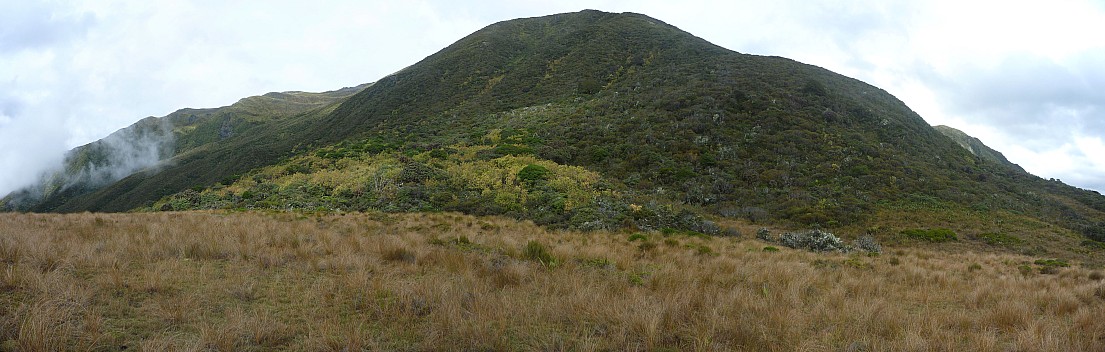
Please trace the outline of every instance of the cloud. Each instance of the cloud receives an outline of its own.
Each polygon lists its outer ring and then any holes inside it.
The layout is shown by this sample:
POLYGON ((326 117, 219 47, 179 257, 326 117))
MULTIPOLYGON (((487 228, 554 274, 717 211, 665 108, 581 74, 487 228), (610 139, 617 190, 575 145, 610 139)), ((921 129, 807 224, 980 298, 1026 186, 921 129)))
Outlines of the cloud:
POLYGON ((11 123, 13 117, 16 116, 21 115, 23 108, 23 103, 15 97, 4 95, 0 97, 0 128, 9 123, 11 123))
POLYGON ((94 17, 87 13, 66 13, 64 8, 57 7, 60 3, 51 3, 35 1, 19 1, 6 4, 4 11, 0 12, 0 54, 7 53, 28 49, 46 47, 82 34, 95 22, 94 17))
POLYGON ((990 65, 965 65, 947 70, 944 74, 925 77, 941 104, 941 113, 969 133, 977 133, 980 129, 972 126, 994 126, 982 140, 995 149, 1005 152, 1010 160, 1021 165, 1028 171, 1045 178, 1059 178, 1081 187, 1105 191, 1105 154, 1099 153, 1100 137, 1105 136, 1105 68, 1098 63, 1105 62, 1105 50, 1097 49, 1073 53, 1062 59, 1036 53, 1011 53, 990 65))

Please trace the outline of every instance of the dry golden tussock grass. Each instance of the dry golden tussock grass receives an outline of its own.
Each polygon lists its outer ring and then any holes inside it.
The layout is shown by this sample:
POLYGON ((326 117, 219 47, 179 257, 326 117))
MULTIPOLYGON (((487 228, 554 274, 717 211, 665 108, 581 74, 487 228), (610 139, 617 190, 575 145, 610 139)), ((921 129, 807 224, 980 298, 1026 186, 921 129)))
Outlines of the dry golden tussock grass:
POLYGON ((206 351, 452 350, 811 351, 1105 351, 1105 283, 1101 272, 1076 265, 1042 273, 1029 256, 889 247, 882 256, 819 254, 793 250, 763 251, 764 243, 748 238, 709 238, 647 234, 648 240, 629 241, 626 233, 583 233, 550 231, 525 222, 451 214, 356 214, 311 216, 277 213, 189 213, 40 215, 0 213, 0 350, 31 351, 87 350, 206 351))

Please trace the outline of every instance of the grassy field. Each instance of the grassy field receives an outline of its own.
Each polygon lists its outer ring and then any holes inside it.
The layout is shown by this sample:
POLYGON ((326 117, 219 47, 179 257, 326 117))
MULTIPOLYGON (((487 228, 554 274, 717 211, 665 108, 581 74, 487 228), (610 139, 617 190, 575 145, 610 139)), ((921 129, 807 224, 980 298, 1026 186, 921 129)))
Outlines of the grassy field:
POLYGON ((1100 270, 1026 255, 888 247, 880 256, 809 253, 754 240, 754 227, 737 238, 651 234, 559 232, 512 220, 451 214, 382 214, 310 215, 287 213, 175 213, 42 215, 0 213, 0 350, 31 351, 88 350, 197 350, 242 351, 283 350, 426 350, 853 351, 1105 351, 1105 275, 1100 270))

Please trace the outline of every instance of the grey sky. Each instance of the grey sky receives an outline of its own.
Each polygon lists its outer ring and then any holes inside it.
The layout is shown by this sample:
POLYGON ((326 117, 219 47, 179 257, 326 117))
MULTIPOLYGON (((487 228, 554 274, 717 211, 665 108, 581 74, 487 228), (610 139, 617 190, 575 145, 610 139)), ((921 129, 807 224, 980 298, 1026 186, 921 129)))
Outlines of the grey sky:
POLYGON ((221 107, 247 96, 286 90, 323 91, 374 81, 415 62, 482 27, 498 21, 589 9, 645 13, 724 47, 744 53, 785 56, 854 77, 890 91, 933 124, 947 124, 974 135, 1038 176, 1058 178, 1080 187, 1105 191, 1105 36, 1105 4, 1094 0, 1024 1, 937 0, 933 1, 557 1, 282 1, 250 2, 207 1, 32 1, 4 0, 0 14, 0 195, 34 180, 39 171, 59 161, 64 150, 93 141, 147 116, 162 116, 182 107, 221 107))

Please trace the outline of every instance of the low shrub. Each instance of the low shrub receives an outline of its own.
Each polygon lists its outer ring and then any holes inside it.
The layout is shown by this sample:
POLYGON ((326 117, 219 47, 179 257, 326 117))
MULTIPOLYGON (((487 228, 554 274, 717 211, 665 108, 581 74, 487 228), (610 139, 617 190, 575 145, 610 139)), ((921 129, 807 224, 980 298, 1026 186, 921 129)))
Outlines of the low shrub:
POLYGON ((756 233, 756 237, 761 240, 768 242, 772 242, 774 241, 771 235, 770 230, 765 227, 763 227, 758 229, 756 233))
POLYGON ((856 239, 853 243, 854 247, 872 254, 882 254, 882 248, 880 244, 871 236, 867 235, 863 235, 856 239))
POLYGON ((714 222, 709 220, 702 219, 696 223, 694 223, 691 227, 693 231, 709 235, 718 235, 722 233, 721 227, 714 222))
POLYGON ((1010 246, 1019 244, 1023 242, 1020 238, 1015 236, 1001 233, 983 233, 975 236, 980 240, 990 245, 1003 246, 1010 246))
POLYGON ((1034 260, 1034 264, 1039 265, 1039 272, 1042 274, 1057 274, 1060 270, 1060 268, 1068 267, 1071 265, 1066 260, 1058 259, 1039 259, 1035 261, 1034 260))
POLYGON ((937 243, 941 242, 958 241, 957 235, 950 229, 939 228, 935 229, 910 229, 900 232, 907 237, 920 240, 937 243))
POLYGON ((1061 267, 1071 267, 1068 261, 1061 259, 1039 259, 1034 262, 1034 264, 1042 266, 1061 267))
POLYGON ((851 249, 838 237, 831 233, 820 230, 810 230, 812 231, 784 233, 779 238, 779 243, 790 248, 801 249, 805 249, 818 252, 833 251, 842 251, 846 252, 851 249))
POLYGON ((766 246, 762 248, 763 253, 764 252, 779 252, 779 250, 777 247, 771 246, 766 246))
POLYGON ((1030 265, 1026 264, 1023 264, 1018 266, 1018 270, 1022 275, 1027 276, 1033 273, 1033 269, 1030 265))
POLYGON ((648 241, 648 236, 642 233, 634 233, 626 239, 630 242, 641 240, 639 241, 648 241))
POLYGON ((727 237, 740 237, 742 233, 738 229, 730 227, 726 227, 722 230, 721 235, 727 237))

